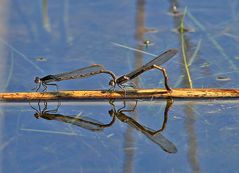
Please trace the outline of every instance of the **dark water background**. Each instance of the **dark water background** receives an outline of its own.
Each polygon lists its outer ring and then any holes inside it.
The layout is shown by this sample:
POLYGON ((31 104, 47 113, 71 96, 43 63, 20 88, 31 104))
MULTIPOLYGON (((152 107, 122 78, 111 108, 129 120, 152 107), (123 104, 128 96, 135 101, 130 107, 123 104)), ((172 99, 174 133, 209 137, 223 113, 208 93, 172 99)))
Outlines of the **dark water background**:
MULTIPOLYGON (((238 31, 239 5, 236 0, 195 1, 169 1, 157 0, 113 1, 109 0, 99 1, 78 1, 74 0, 54 1, 9 0, 1 2, 0 11, 0 61, 1 77, 0 88, 1 92, 31 91, 34 86, 34 77, 74 70, 95 63, 103 64, 106 69, 112 70, 117 76, 128 72, 150 60, 155 56, 170 48, 178 48, 180 53, 164 65, 167 70, 170 79, 169 83, 172 87, 217 88, 239 88, 239 53, 238 49, 239 35, 238 31), (189 83, 183 59, 182 48, 186 53, 192 83, 189 83), (188 32, 179 33, 177 30, 182 22, 182 14, 184 14, 183 22, 188 32), (147 47, 143 44, 145 40, 149 40, 153 43, 147 47), (175 5, 180 15, 173 14, 172 10, 175 5), (143 53, 132 49, 146 51, 143 53)), ((80 123, 83 127, 62 122, 53 120, 49 121, 43 118, 37 119, 33 116, 35 112, 27 103, 0 103, 1 110, 0 161, 0 172, 45 172, 153 172, 182 173, 193 172, 197 173, 206 172, 238 172, 239 150, 239 112, 238 100, 217 100, 183 101, 175 100, 168 112, 166 127, 160 134, 162 144, 162 139, 167 140, 170 148, 176 147, 173 153, 152 141, 145 131, 134 127, 136 121, 144 127, 156 130, 161 129, 164 119, 166 100, 154 100, 150 101, 139 101, 135 111, 126 113, 124 117, 129 116, 126 122, 117 118, 111 126, 103 128, 99 131, 88 130, 94 126, 80 123)), ((112 119, 108 111, 114 108, 106 101, 95 101, 73 102, 62 102, 57 113, 63 116, 70 116, 105 124, 109 123, 112 119)), ((108 89, 109 76, 104 75, 98 75, 91 78, 59 83, 60 89, 108 89)), ((142 75, 134 81, 139 87, 150 88, 162 87, 162 79, 158 71, 154 70, 142 75)), ((57 102, 49 102, 47 108, 52 109, 56 108, 57 102)), ((123 102, 115 102, 116 110, 123 106, 123 102)), ((134 105, 134 101, 127 103, 128 108, 134 105)), ((32 104, 37 108, 36 103, 32 104)))

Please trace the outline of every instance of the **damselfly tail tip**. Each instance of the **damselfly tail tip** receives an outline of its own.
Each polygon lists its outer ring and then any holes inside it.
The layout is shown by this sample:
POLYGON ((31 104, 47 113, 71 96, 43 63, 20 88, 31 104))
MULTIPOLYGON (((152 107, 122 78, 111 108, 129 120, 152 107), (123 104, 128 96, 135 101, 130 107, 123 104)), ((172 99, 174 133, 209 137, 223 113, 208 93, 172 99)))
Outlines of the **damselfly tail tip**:
POLYGON ((177 48, 174 48, 167 50, 175 54, 179 51, 178 50, 177 48))

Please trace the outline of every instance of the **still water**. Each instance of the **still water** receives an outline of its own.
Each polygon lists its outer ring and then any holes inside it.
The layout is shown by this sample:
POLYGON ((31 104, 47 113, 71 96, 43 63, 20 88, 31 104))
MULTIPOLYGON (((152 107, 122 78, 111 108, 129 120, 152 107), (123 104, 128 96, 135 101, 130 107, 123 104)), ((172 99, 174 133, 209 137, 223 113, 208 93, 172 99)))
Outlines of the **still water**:
MULTIPOLYGON (((181 88, 239 88, 239 57, 238 46, 239 36, 238 31, 239 5, 236 0, 194 1, 139 0, 127 1, 71 1, 67 0, 59 1, 29 1, 11 0, 0 2, 0 51, 1 55, 0 62, 1 77, 0 88, 1 92, 26 92, 35 87, 34 80, 36 76, 42 76, 69 71, 94 64, 101 64, 119 76, 128 72, 140 66, 166 50, 172 48, 176 48, 180 51, 176 56, 162 66, 167 69, 170 87, 181 88)), ((0 120, 1 124, 0 147, 0 172, 6 172, 100 172, 166 172, 170 173, 183 172, 238 172, 239 150, 239 112, 238 100, 139 100, 136 106, 136 100, 127 101, 124 109, 124 101, 92 101, 71 101, 58 103, 54 102, 42 103, 38 106, 37 102, 30 103, 16 102, 0 103, 0 120)), ((109 76, 103 74, 84 79, 60 82, 59 89, 108 89, 109 76)), ((163 87, 163 77, 157 70, 150 70, 133 81, 138 87, 149 88, 163 87)))

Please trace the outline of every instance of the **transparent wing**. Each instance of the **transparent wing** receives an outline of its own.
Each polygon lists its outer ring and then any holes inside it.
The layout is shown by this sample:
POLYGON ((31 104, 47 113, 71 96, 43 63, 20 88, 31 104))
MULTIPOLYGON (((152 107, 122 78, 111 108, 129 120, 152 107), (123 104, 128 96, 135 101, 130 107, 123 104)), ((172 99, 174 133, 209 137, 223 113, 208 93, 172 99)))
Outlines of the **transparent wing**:
POLYGON ((95 74, 101 70, 105 69, 104 68, 102 65, 94 64, 93 65, 79 69, 69 72, 61 73, 62 74, 51 75, 58 81, 71 79, 80 78, 89 77, 95 74))
MULTIPOLYGON (((166 138, 160 133, 156 134, 157 135, 152 135, 148 133, 146 132, 148 131, 142 131, 145 136, 149 138, 152 141, 157 144, 165 151, 169 153, 175 153, 177 152, 177 148, 176 148, 175 144, 174 144, 166 138)), ((150 130, 148 127, 147 130, 150 130)))
POLYGON ((80 116, 79 118, 79 116, 76 118, 65 116, 61 118, 61 121, 66 123, 70 123, 70 124, 78 126, 88 130, 95 131, 100 131, 104 129, 103 124, 100 122, 94 119, 87 117, 80 116))
POLYGON ((157 57, 146 64, 143 66, 149 67, 147 66, 157 65, 161 65, 168 61, 169 60, 174 56, 177 54, 178 50, 176 49, 170 49, 166 51, 158 56, 157 57))
POLYGON ((123 76, 127 76, 130 79, 132 79, 137 76, 143 72, 143 68, 144 69, 153 65, 157 65, 159 66, 171 59, 174 55, 178 52, 177 49, 169 49, 152 60, 144 65, 125 75, 123 76))

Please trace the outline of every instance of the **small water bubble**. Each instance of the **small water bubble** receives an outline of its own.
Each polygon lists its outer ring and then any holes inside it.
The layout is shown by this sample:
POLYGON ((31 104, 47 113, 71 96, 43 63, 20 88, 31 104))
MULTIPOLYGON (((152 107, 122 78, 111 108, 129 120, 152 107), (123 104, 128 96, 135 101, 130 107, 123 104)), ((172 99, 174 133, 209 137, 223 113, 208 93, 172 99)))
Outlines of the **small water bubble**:
POLYGON ((143 44, 144 44, 146 48, 150 46, 151 45, 153 45, 153 42, 149 40, 145 40, 144 42, 143 40, 143 44))
POLYGON ((169 13, 170 15, 175 16, 181 16, 182 14, 183 13, 179 10, 178 9, 176 5, 174 4, 171 9, 169 13))
POLYGON ((230 81, 231 79, 227 76, 218 76, 217 75, 216 80, 221 81, 230 81))
POLYGON ((36 57, 35 60, 39 62, 46 62, 47 60, 47 58, 43 57, 36 57))
POLYGON ((210 63, 206 62, 201 65, 199 66, 202 68, 208 68, 210 65, 210 63))

